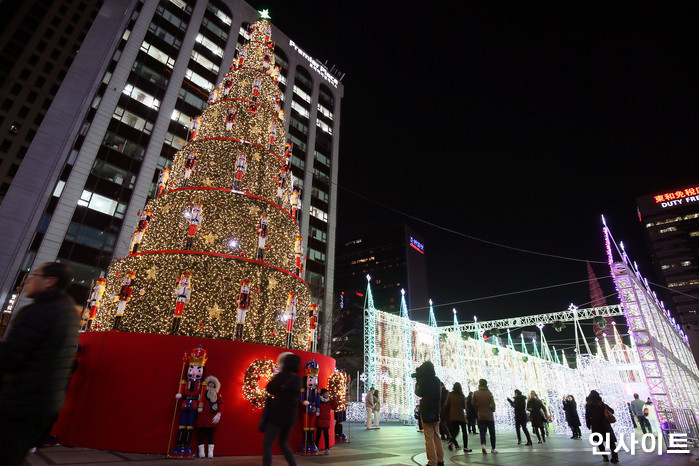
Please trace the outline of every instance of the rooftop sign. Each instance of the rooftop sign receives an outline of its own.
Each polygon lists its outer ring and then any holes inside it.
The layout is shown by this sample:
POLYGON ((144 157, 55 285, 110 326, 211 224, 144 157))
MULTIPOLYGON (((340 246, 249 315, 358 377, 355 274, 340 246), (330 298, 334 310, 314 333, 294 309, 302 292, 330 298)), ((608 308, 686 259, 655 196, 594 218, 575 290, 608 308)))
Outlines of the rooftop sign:
POLYGON ((339 80, 332 75, 326 68, 325 66, 298 47, 293 40, 289 40, 289 45, 295 49, 295 51, 308 60, 310 67, 324 78, 328 82, 336 88, 338 87, 339 80))

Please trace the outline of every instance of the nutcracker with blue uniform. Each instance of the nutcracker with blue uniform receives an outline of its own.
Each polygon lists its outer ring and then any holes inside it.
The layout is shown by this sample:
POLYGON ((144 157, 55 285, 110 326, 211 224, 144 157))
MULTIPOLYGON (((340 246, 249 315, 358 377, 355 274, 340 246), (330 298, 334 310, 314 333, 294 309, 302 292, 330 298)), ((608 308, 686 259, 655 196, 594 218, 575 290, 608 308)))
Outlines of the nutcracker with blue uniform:
POLYGON ((191 351, 188 357, 188 365, 186 375, 186 379, 180 381, 180 386, 176 398, 181 401, 180 407, 181 409, 176 443, 170 452, 171 456, 184 457, 192 457, 194 452, 190 444, 196 417, 202 401, 202 397, 205 396, 205 387, 202 383, 205 370, 205 365, 208 359, 206 351, 200 346, 191 351))
POLYGON ((318 380, 319 366, 317 362, 312 360, 305 364, 306 374, 301 392, 301 399, 304 411, 304 442, 301 446, 298 453, 305 455, 314 455, 318 454, 318 449, 314 442, 315 432, 315 421, 320 411, 320 397, 318 391, 318 380))

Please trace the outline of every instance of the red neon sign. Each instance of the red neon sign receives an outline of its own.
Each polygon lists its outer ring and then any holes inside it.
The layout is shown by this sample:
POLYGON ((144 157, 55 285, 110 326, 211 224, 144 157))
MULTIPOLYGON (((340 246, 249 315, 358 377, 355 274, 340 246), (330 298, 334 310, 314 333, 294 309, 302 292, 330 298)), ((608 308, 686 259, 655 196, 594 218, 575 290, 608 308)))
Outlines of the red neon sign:
POLYGON ((656 204, 673 200, 686 198, 699 195, 699 187, 689 188, 665 193, 654 196, 654 200, 656 204))

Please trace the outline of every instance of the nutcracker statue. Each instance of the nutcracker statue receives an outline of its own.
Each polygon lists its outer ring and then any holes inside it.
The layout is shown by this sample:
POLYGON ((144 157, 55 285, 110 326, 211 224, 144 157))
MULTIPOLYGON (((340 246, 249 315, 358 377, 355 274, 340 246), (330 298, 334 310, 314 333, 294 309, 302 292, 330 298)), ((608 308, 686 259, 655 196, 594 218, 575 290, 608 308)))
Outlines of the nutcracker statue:
POLYGON ((204 388, 205 392, 198 409, 199 413, 196 418, 196 426, 198 430, 198 456, 201 458, 207 457, 205 454, 205 439, 208 443, 208 458, 214 458, 214 432, 220 421, 221 417, 223 403, 222 398, 219 392, 221 385, 219 380, 211 374, 204 379, 204 388))
POLYGON ((159 175, 158 180, 158 187, 157 196, 161 195, 164 190, 165 190, 170 174, 170 169, 166 167, 165 166, 159 175))
POLYGON ((315 432, 315 421, 320 409, 320 397, 318 391, 318 380, 319 366, 317 362, 311 360, 305 364, 306 373, 303 386, 301 390, 301 397, 304 413, 304 442, 301 446, 298 453, 304 455, 314 455, 318 454, 318 449, 314 442, 315 432))
POLYGON ((266 241, 268 234, 268 219, 267 214, 263 212, 261 215, 257 230, 258 232, 258 243, 257 248, 256 259, 261 261, 263 260, 266 243, 266 241))
POLYGON ((261 80, 259 76, 256 76, 253 82, 252 89, 252 100, 255 104, 257 101, 257 99, 260 93, 261 87, 261 80))
POLYGON ((132 240, 130 248, 130 253, 134 255, 137 251, 146 229, 151 219, 152 213, 150 209, 146 208, 143 212, 138 212, 139 217, 139 221, 131 237, 132 240))
POLYGON ((173 296, 176 297, 176 303, 171 330, 169 333, 173 335, 177 334, 186 304, 189 302, 191 294, 191 275, 189 271, 183 271, 178 280, 178 286, 174 289, 173 296))
POLYGON ((269 50, 265 50, 264 52, 263 59, 263 69, 264 67, 265 71, 269 69, 271 57, 270 59, 270 52, 269 50))
POLYGON ((277 136, 277 126, 276 122, 273 121, 270 126, 269 141, 269 151, 273 150, 273 146, 276 138, 277 136))
POLYGON ((236 160, 235 170, 235 176, 233 189, 239 192, 242 188, 242 180, 247 170, 247 163, 246 159, 245 152, 241 150, 236 160))
POLYGON ((316 333, 318 313, 318 307, 316 303, 311 303, 309 307, 309 323, 310 333, 309 338, 308 351, 316 352, 316 333))
POLYGON ((114 298, 114 302, 118 302, 116 314, 113 325, 113 330, 118 330, 123 315, 127 304, 131 299, 133 291, 133 282, 135 278, 135 271, 128 271, 122 283, 122 286, 119 292, 114 298))
POLYGON ((88 320, 86 324, 86 331, 90 330, 95 317, 99 309, 101 300, 106 288, 106 279, 103 277, 101 277, 96 280, 96 284, 93 286, 91 294, 89 298, 89 305, 90 311, 88 320))
POLYGON ((193 120, 190 132, 190 141, 192 141, 196 138, 197 132, 201 124, 201 116, 196 116, 193 120))
POLYGON ((296 275, 300 277, 303 270, 303 241, 301 235, 297 235, 295 241, 294 249, 295 261, 296 275))
POLYGON ((336 443, 348 443, 349 441, 347 437, 343 432, 343 423, 346 419, 346 410, 347 402, 346 398, 347 394, 347 389, 349 385, 349 377, 343 370, 337 370, 328 378, 328 387, 333 397, 337 404, 334 411, 335 413, 335 439, 336 443))
POLYGON ((239 60, 238 65, 239 67, 242 66, 246 58, 247 54, 247 48, 244 46, 243 46, 239 48, 239 54, 238 52, 239 60))
POLYGON ((184 178, 182 183, 182 187, 187 187, 189 179, 192 173, 194 167, 196 163, 197 155, 198 155, 196 150, 189 151, 189 153, 183 164, 184 170, 184 178))
POLYGON ((287 325, 286 336, 287 334, 287 348, 292 348, 292 336, 293 325, 296 314, 296 293, 291 290, 288 295, 285 311, 285 318, 287 325))
POLYGON ((208 103, 211 104, 212 104, 218 100, 218 91, 215 87, 210 93, 208 99, 208 103))
POLYGON ((188 365, 186 375, 186 379, 180 381, 178 392, 175 396, 177 400, 181 400, 180 408, 181 408, 176 444, 170 451, 170 456, 185 458, 189 458, 193 457, 193 450, 190 444, 195 421, 205 389, 202 385, 202 381, 205 370, 205 365, 207 361, 207 352, 200 346, 192 350, 187 359, 188 365))
POLYGON ((298 220, 298 213, 300 209, 301 205, 301 200, 300 193, 297 189, 293 189, 290 200, 291 206, 292 212, 291 210, 292 217, 296 220, 298 220))
POLYGON ((189 225, 186 239, 185 250, 191 250, 193 246, 193 241, 196 235, 196 232, 198 227, 202 221, 203 217, 202 215, 203 207, 203 203, 199 201, 195 201, 190 207, 186 215, 189 225))
MULTIPOLYGON (((233 84, 233 80, 230 77, 226 76, 223 81, 222 84, 222 94, 224 98, 228 98, 228 96, 233 84)), ((233 67, 235 63, 235 60, 232 64, 232 70, 234 69, 233 67)))
POLYGON ((250 296, 250 280, 246 278, 241 281, 240 292, 236 297, 237 311, 236 327, 234 339, 242 341, 244 336, 244 326, 247 312, 250 308, 251 303, 250 296))
POLYGON ((230 107, 226 115, 225 120, 225 134, 224 132, 225 137, 230 137, 236 118, 236 111, 235 107, 230 107))

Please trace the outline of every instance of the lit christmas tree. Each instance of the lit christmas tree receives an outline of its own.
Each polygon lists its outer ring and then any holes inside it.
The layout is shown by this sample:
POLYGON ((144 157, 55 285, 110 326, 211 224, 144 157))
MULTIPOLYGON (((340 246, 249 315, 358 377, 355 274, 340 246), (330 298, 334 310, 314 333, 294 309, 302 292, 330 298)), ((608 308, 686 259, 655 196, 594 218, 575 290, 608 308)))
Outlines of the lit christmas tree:
POLYGON ((233 339, 305 350, 309 344, 309 310, 311 303, 309 287, 303 279, 303 243, 296 217, 298 192, 294 189, 289 168, 291 148, 285 142, 284 116, 281 107, 282 95, 276 82, 279 71, 275 63, 270 23, 263 16, 249 27, 250 36, 218 88, 212 90, 207 108, 194 121, 189 143, 175 155, 171 169, 159 178, 159 195, 146 204, 134 234, 130 254, 112 264, 108 271, 106 289, 91 329, 99 331, 117 330, 130 332, 165 333, 233 339))

